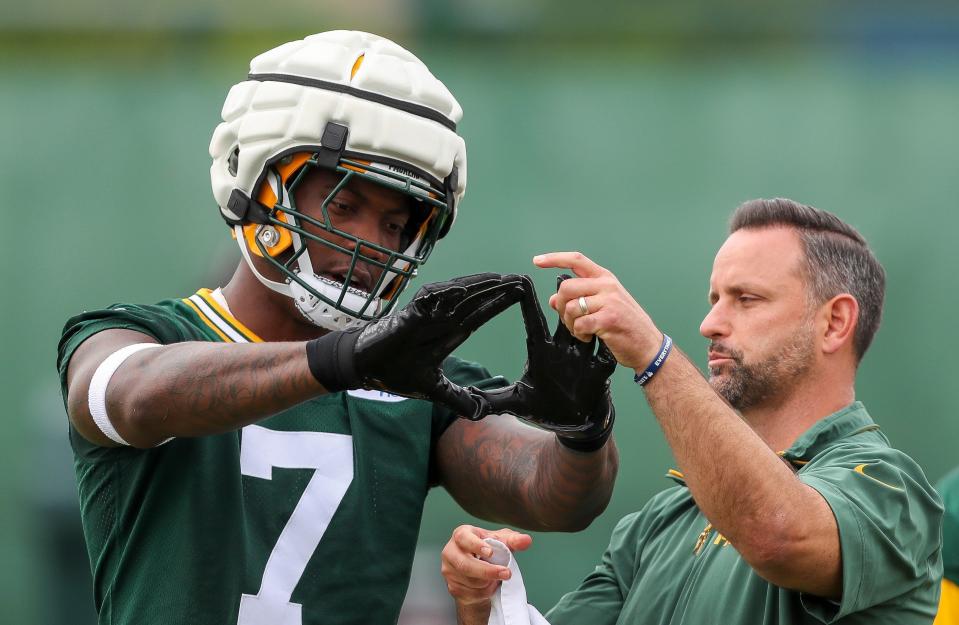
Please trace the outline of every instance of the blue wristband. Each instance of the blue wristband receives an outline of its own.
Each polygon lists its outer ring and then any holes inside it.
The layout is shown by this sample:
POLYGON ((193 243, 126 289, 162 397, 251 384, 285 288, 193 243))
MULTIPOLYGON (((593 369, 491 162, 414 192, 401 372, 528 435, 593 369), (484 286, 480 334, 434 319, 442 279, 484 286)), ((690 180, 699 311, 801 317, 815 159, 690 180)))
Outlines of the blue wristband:
POLYGON ((649 381, 658 371, 670 353, 672 348, 672 339, 665 332, 660 351, 655 358, 646 368, 642 374, 635 374, 634 381, 641 386, 645 386, 649 381))

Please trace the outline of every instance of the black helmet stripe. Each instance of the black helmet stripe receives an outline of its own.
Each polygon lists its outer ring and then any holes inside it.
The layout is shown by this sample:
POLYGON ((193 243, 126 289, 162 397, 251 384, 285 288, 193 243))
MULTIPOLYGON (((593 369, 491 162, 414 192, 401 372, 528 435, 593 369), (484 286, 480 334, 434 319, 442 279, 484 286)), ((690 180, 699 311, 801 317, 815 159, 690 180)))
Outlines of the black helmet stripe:
POLYGON ((456 128, 456 123, 435 109, 383 95, 366 91, 347 85, 303 77, 283 74, 268 73, 266 74, 249 74, 248 79, 254 81, 265 82, 269 81, 293 84, 347 94, 362 99, 384 105, 416 115, 439 123, 455 132, 456 128))

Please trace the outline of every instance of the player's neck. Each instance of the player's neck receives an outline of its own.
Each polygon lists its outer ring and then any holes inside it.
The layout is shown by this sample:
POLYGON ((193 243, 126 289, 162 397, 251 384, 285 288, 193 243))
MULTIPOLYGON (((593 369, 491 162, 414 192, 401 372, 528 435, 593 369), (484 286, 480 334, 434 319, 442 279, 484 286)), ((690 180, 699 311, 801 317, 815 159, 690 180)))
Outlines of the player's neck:
POLYGON ((234 317, 254 332, 265 341, 304 341, 319 337, 328 331, 313 325, 297 314, 290 299, 265 287, 248 268, 242 260, 227 285, 221 289, 234 317))

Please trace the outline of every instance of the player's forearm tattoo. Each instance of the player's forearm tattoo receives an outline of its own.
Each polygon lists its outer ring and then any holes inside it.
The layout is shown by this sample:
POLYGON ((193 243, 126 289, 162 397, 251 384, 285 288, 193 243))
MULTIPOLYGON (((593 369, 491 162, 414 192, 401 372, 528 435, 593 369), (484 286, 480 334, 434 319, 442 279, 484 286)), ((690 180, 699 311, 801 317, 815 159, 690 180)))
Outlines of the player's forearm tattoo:
POLYGON ((155 386, 150 393, 156 404, 153 408, 162 414, 170 435, 201 435, 229 431, 289 408, 318 394, 317 385, 305 364, 305 351, 297 343, 262 345, 229 345, 187 344, 175 345, 169 352, 146 364, 135 375, 152 376, 155 386))
POLYGON ((588 454, 573 452, 559 444, 554 435, 514 423, 502 428, 503 423, 482 425, 457 423, 447 433, 456 439, 443 440, 441 464, 444 484, 466 509, 481 517, 543 531, 577 529, 595 517, 608 503, 618 464, 618 455, 614 444, 610 443, 602 450, 588 454))

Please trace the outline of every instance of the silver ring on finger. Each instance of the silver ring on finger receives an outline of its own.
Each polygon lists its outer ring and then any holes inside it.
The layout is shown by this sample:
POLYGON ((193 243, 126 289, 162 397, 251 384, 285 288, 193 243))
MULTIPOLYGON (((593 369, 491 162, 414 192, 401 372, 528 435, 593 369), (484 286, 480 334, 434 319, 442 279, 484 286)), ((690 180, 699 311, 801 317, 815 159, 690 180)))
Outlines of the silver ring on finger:
POLYGON ((591 314, 590 313, 586 298, 585 296, 580 296, 578 299, 578 305, 581 312, 583 316, 591 314))

